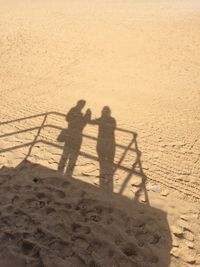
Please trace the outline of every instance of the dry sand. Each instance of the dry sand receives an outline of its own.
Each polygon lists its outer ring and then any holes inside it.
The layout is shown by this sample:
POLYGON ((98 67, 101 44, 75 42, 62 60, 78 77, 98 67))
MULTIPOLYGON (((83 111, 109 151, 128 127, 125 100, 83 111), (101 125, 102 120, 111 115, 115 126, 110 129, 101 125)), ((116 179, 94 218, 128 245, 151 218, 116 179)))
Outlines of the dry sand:
POLYGON ((1 217, 0 224, 1 233, 0 266, 5 267, 38 266, 36 267, 71 266, 141 266, 180 267, 200 265, 200 125, 200 5, 199 1, 152 1, 63 1, 0 0, 0 155, 0 213, 1 217), (99 117, 103 106, 108 105, 117 124, 115 163, 117 167, 113 176, 114 192, 109 194, 100 189, 99 166, 96 150, 97 128, 94 124, 85 126, 82 146, 71 181, 56 171, 62 154, 63 144, 56 140, 62 128, 66 128, 65 114, 80 98, 87 101, 85 109, 91 108, 93 118, 99 117), (147 178, 145 186, 141 187, 143 178, 147 178))

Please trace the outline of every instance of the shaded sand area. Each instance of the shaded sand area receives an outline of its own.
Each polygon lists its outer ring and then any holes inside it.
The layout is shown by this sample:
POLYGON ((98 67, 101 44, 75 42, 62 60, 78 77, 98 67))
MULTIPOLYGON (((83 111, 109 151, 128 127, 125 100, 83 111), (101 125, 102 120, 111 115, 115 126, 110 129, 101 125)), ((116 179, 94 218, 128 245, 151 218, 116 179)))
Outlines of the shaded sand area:
POLYGON ((180 267, 200 265, 200 160, 200 52, 200 3, 196 1, 80 1, 47 1, 0 0, 0 171, 0 212, 1 218, 0 225, 1 233, 0 266, 5 267, 10 258, 8 267, 29 266, 41 267, 66 266, 141 266, 180 267), (78 137, 71 134, 71 138, 75 141, 76 153, 72 153, 74 157, 78 156, 71 180, 58 170, 61 159, 69 147, 57 137, 68 127, 66 114, 81 99, 85 99, 86 103, 82 111, 83 115, 89 107, 92 119, 100 118, 103 106, 110 106, 114 132, 112 138, 107 138, 110 131, 104 130, 104 138, 99 137, 97 124, 85 124, 78 137), (114 155, 113 172, 107 181, 100 178, 99 173, 107 168, 99 159, 102 152, 114 155), (110 140, 102 145, 101 140, 110 140), (76 144, 80 142, 80 152, 76 144))
POLYGON ((170 259, 171 237, 166 214, 158 209, 134 201, 116 194, 107 194, 99 188, 77 180, 62 178, 54 171, 40 165, 25 161, 14 169, 2 169, 1 174, 4 179, 1 184, 2 192, 6 187, 9 192, 0 202, 4 205, 1 209, 2 214, 1 219, 1 238, 3 245, 1 249, 0 266, 64 266, 87 266, 91 267, 98 266, 169 266, 170 259))

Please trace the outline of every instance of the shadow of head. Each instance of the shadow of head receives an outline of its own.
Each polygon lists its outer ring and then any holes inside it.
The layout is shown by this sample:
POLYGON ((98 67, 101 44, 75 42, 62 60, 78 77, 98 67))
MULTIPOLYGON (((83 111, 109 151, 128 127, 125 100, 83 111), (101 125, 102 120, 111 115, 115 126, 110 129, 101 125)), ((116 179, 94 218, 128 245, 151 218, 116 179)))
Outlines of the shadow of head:
MULTIPOLYGON (((1 246, 12 248, 8 250, 1 250, 1 258, 9 260, 13 257, 27 257, 37 266, 41 261, 45 266, 47 262, 52 266, 116 266, 121 267, 125 266, 132 267, 157 266, 168 267, 170 263, 171 237, 166 215, 163 211, 145 204, 130 200, 126 197, 113 193, 108 194, 103 190, 75 179, 67 180, 56 171, 35 163, 25 160, 15 168, 9 168, 3 167, 0 171, 1 190, 0 202, 5 204, 1 207, 1 246), (9 190, 9 194, 4 193, 9 190)), ((11 267, 19 267, 11 264, 11 267)))
POLYGON ((109 106, 104 106, 101 113, 102 117, 110 117, 111 115, 111 110, 109 106))

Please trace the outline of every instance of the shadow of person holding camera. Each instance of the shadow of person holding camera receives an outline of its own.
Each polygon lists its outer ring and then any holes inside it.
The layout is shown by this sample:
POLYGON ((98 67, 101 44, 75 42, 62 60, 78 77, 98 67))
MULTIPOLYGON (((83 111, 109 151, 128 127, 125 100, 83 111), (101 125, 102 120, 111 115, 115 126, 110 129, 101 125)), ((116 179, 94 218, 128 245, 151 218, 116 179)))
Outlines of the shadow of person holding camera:
POLYGON ((90 120, 91 116, 91 112, 88 108, 84 114, 81 110, 85 107, 86 101, 84 100, 79 100, 76 105, 76 106, 70 109, 66 116, 66 120, 68 124, 68 128, 63 130, 60 134, 57 141, 64 142, 64 146, 62 155, 58 165, 58 169, 62 174, 67 176, 68 177, 72 177, 75 165, 79 155, 82 142, 82 133, 84 128, 90 120), (65 173, 65 168, 67 162, 66 172, 65 173))

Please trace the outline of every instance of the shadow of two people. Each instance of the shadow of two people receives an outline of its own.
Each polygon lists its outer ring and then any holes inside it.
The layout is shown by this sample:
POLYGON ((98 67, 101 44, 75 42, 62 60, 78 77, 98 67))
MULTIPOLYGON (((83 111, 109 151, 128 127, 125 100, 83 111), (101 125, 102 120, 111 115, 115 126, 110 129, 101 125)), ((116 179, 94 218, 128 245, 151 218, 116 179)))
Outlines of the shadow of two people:
MULTIPOLYGON (((48 114, 43 114, 45 117, 33 142, 27 144, 31 146, 29 149, 28 155, 16 168, 9 168, 3 167, 0 169, 1 187, 3 199, 0 202, 4 203, 1 210, 2 216, 2 228, 5 222, 6 232, 1 235, 1 243, 8 241, 9 247, 16 247, 17 251, 24 237, 23 231, 15 233, 16 225, 12 222, 21 217, 21 212, 14 212, 10 207, 10 202, 15 204, 14 210, 22 210, 33 211, 32 215, 27 214, 29 220, 31 218, 30 231, 30 236, 26 236, 28 240, 32 240, 43 248, 46 241, 45 247, 48 247, 53 242, 49 242, 49 230, 38 236, 38 223, 44 224, 41 229, 53 229, 52 235, 59 241, 57 237, 61 224, 56 220, 58 215, 62 219, 62 223, 66 228, 71 225, 76 221, 79 229, 83 229, 82 223, 85 222, 91 227, 95 227, 87 235, 90 242, 94 239, 95 243, 89 243, 90 255, 97 255, 100 260, 105 258, 106 254, 111 261, 110 266, 116 263, 119 266, 126 266, 129 259, 139 261, 128 266, 151 267, 149 266, 165 267, 169 267, 170 263, 170 253, 172 246, 172 239, 166 213, 145 203, 139 202, 136 196, 133 201, 121 194, 132 172, 132 169, 125 180, 119 193, 112 192, 107 194, 95 186, 87 184, 78 180, 67 182, 55 171, 41 165, 29 162, 25 159, 31 154, 32 147, 36 142, 42 128, 45 127, 45 120, 48 114), (114 244, 114 247, 119 255, 125 255, 125 263, 120 264, 113 253, 113 247, 109 248, 110 244, 114 244), (49 184, 55 186, 55 182, 60 187, 60 191, 65 200, 61 201, 57 201, 58 193, 53 191, 56 187, 52 186, 49 193, 49 184), (25 201, 28 187, 32 195, 34 202, 33 207, 30 201, 25 201), (44 202, 38 197, 41 190, 48 193, 44 195, 44 202), (82 192, 76 194, 76 190, 72 190, 71 182, 82 192), (63 212, 61 217, 59 212, 65 210, 69 205, 72 212, 63 212), (96 229, 102 229, 102 240, 101 233, 94 236, 92 234, 96 232, 96 229), (106 246, 104 235, 108 236, 109 246, 106 246), (34 215, 37 218, 42 218, 41 222, 35 223, 34 215), (50 210, 54 210, 53 215, 47 211, 50 203, 50 210), (29 184, 27 188, 23 183, 19 186, 23 180, 29 184), (80 216, 76 216, 78 211, 77 206, 80 206, 80 216), (48 221, 55 222, 55 226, 51 224, 48 226, 48 221), (110 205, 105 203, 108 199, 111 199, 110 205), (127 242, 129 236, 133 243, 127 242), (100 245, 107 251, 102 253, 102 249, 100 245), (104 221, 106 228, 101 228, 104 221), (10 238, 10 233, 13 233, 14 238, 10 238), (5 210, 6 220, 3 220, 5 210), (30 175, 30 179, 23 179, 30 175), (96 221, 99 215, 100 221, 96 221), (17 192, 17 201, 14 201, 16 197, 17 192), (9 194, 4 194, 9 190, 9 194), (91 209, 90 202, 93 205, 91 209), (9 224, 7 219, 11 220, 9 224), (95 211, 94 215, 91 211, 95 211), (61 207, 57 206, 60 203, 61 207)), ((99 126, 99 132, 97 142, 97 151, 100 163, 100 175, 106 177, 112 177, 116 167, 119 167, 119 163, 114 165, 113 160, 115 153, 115 136, 116 122, 111 116, 111 110, 107 107, 103 108, 101 117, 95 120, 91 120, 91 113, 88 109, 83 115, 82 110, 85 105, 85 101, 78 101, 77 105, 70 110, 66 115, 66 119, 69 125, 68 129, 61 132, 58 139, 65 143, 62 156, 59 163, 59 170, 65 173, 65 165, 68 161, 67 169, 66 173, 71 177, 79 154, 82 142, 82 132, 87 123, 91 123, 99 126)), ((66 243, 61 238, 61 243, 64 247, 57 246, 64 254, 62 259, 66 259, 65 266, 69 263, 71 255, 66 249, 66 245, 69 241, 68 231, 66 231, 67 235, 66 243), (66 250, 68 256, 64 255, 66 250)), ((142 171, 140 159, 141 155, 138 148, 136 141, 135 148, 137 159, 133 166, 133 170, 137 164, 142 171)), ((7 259, 9 255, 6 250, 7 258, 0 257, 0 266, 6 266, 7 259)), ((78 245, 80 250, 80 243, 74 240, 74 232, 73 230, 70 246, 78 245)), ((24 145, 11 147, 1 150, 1 153, 25 146, 24 145)), ((108 188, 107 184, 104 183, 104 179, 100 179, 100 186, 108 188)), ((39 256, 34 252, 35 260, 39 260, 38 266, 42 264, 39 256)), ((1 125, 15 122, 17 120, 11 120, 13 121, 1 123, 1 125)), ((85 246, 84 244, 82 256, 85 255, 85 246)), ((53 145, 49 141, 44 144, 53 145)), ((52 248, 47 252, 52 254, 52 248)), ((12 266, 17 266, 15 261, 12 266)), ((12 133, 3 136, 14 135, 12 133)), ((87 266, 84 263, 79 266, 87 266)), ((23 250, 26 255, 27 257, 27 251, 23 250)), ((110 187, 112 189, 112 178, 110 187)), ((81 254, 79 252, 78 257, 79 259, 81 254)), ((24 131, 32 130, 32 128, 24 131)))
POLYGON ((99 164, 99 169, 100 187, 109 191, 113 191, 113 177, 114 171, 115 143, 115 135, 116 123, 115 119, 111 115, 111 109, 107 106, 103 107, 101 117, 93 120, 91 118, 91 112, 89 108, 84 114, 82 111, 86 104, 86 100, 79 100, 76 105, 70 109, 66 116, 66 120, 68 124, 68 128, 63 130, 58 137, 58 141, 64 142, 63 152, 60 161, 58 165, 58 170, 68 177, 72 177, 73 173, 80 151, 82 143, 83 135, 82 135, 84 128, 87 124, 92 124, 98 126, 98 135, 96 148, 98 156, 99 164), (66 173, 65 170, 65 166, 67 162, 66 173))

